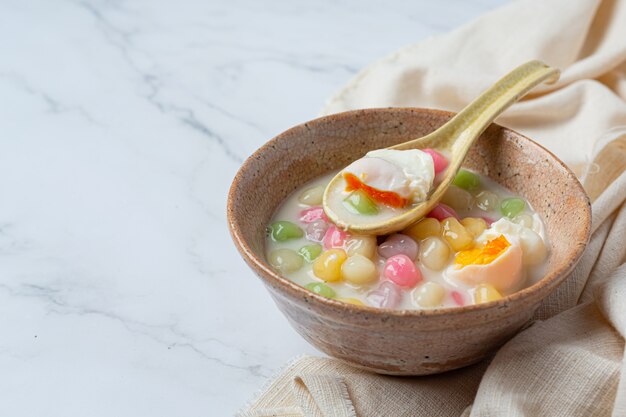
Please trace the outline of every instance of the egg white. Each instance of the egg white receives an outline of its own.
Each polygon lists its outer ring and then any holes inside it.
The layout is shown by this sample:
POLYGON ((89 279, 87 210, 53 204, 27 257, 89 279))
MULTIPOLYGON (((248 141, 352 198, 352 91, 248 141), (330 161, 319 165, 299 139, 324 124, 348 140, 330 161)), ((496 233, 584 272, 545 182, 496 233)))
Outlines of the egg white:
POLYGON ((477 239, 477 243, 485 243, 490 240, 494 239, 503 234, 511 244, 515 244, 521 247, 523 254, 523 265, 528 266, 538 265, 545 260, 548 251, 545 239, 542 235, 543 230, 542 226, 536 228, 535 224, 541 224, 541 220, 534 219, 533 225, 532 229, 522 225, 513 222, 507 218, 502 218, 492 224, 490 228, 485 230, 477 239))
POLYGON ((412 202, 420 202, 427 199, 435 177, 433 160, 429 154, 419 150, 396 150, 381 149, 368 152, 366 156, 352 163, 343 171, 352 173, 364 183, 379 190, 393 192, 412 202))
POLYGON ((505 251, 489 264, 483 265, 468 265, 458 269, 456 265, 449 266, 445 272, 447 278, 457 280, 469 285, 490 284, 494 286, 498 291, 505 293, 518 286, 523 278, 522 269, 522 249, 517 245, 512 244, 505 251))
POLYGON ((506 293, 518 287, 524 278, 523 267, 531 267, 539 264, 545 260, 548 251, 543 229, 540 221, 536 217, 531 228, 515 223, 505 217, 495 222, 476 239, 478 244, 484 244, 502 235, 512 244, 503 253, 490 263, 485 265, 468 265, 458 269, 456 265, 449 266, 444 273, 448 281, 459 281, 468 285, 491 284, 500 292, 506 293))

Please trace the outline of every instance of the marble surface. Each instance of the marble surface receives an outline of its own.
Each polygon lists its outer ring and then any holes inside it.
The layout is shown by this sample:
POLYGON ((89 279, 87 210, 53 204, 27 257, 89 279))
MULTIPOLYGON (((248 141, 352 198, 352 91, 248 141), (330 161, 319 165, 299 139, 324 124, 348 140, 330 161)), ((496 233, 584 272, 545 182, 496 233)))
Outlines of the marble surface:
POLYGON ((232 416, 287 360, 304 353, 319 354, 292 330, 256 279, 241 260, 230 241, 225 220, 225 197, 232 178, 244 158, 278 132, 315 116, 326 99, 362 67, 404 45, 449 30, 505 2, 501 0, 441 1, 331 1, 299 2, 282 0, 92 1, 1 0, 0 5, 0 180, 0 416, 232 416))

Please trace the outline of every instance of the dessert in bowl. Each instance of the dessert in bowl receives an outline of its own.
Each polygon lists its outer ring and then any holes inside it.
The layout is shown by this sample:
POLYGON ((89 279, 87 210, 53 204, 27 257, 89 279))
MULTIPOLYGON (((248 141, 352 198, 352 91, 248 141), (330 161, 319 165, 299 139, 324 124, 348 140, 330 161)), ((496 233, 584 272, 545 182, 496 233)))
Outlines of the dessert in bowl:
MULTIPOLYGON (((529 321, 542 300, 563 280, 578 260, 589 238, 590 218, 589 201, 576 177, 553 155, 529 139, 508 129, 493 124, 475 143, 464 162, 464 171, 478 177, 485 186, 478 191, 464 189, 462 178, 456 187, 470 194, 474 205, 481 192, 499 191, 499 210, 503 217, 488 228, 487 220, 466 221, 467 226, 454 216, 435 218, 440 228, 462 225, 472 238, 472 244, 456 246, 445 235, 429 236, 404 232, 413 240, 408 253, 394 253, 393 242, 384 247, 384 240, 378 241, 375 254, 368 258, 377 267, 363 283, 349 281, 350 268, 342 275, 341 268, 316 274, 314 252, 305 250, 299 255, 310 282, 299 281, 286 269, 272 252, 281 249, 297 251, 304 246, 297 239, 306 239, 306 226, 296 224, 293 218, 287 219, 304 233, 290 231, 285 240, 276 229, 283 204, 290 197, 315 203, 315 195, 308 200, 305 192, 315 179, 337 172, 362 157, 370 150, 386 147, 429 133, 450 119, 452 113, 422 109, 368 109, 323 117, 290 129, 268 142, 246 161, 235 178, 229 195, 228 208, 229 225, 234 240, 244 259, 264 282, 280 309, 303 337, 325 353, 376 372, 401 375, 420 375, 446 371, 476 362, 510 338, 529 321), (513 277, 510 285, 499 286, 499 279, 507 281, 506 267, 491 275, 488 290, 475 288, 485 282, 467 283, 457 291, 443 273, 438 278, 420 255, 427 239, 438 239, 454 249, 443 265, 453 273, 459 252, 500 245, 500 255, 522 245, 503 232, 478 239, 499 222, 534 229, 528 218, 539 222, 534 233, 542 238, 546 250, 529 264, 529 269, 513 277), (419 280, 402 275, 396 282, 386 273, 385 263, 398 254, 409 258, 421 275, 419 280), (377 291, 382 284, 399 286, 404 297, 396 305, 382 303, 386 290, 377 291), (502 213, 502 202, 508 199, 520 199, 526 207, 520 212, 502 213), (426 283, 444 287, 433 296, 419 296, 426 283), (333 290, 335 296, 331 298, 322 284, 333 290), (273 225, 268 238, 266 225, 273 225), (497 239, 504 236, 508 246, 497 239), (277 247, 290 243, 294 247, 277 247)), ((323 251, 343 251, 349 260, 347 243, 326 236, 328 228, 320 238, 323 251)), ((471 267, 476 254, 467 253, 459 258, 471 260, 456 271, 471 267)), ((360 200, 354 200, 353 209, 369 210, 360 200)), ((479 219, 474 207, 468 207, 467 218, 479 219)), ((302 210, 315 209, 315 204, 300 203, 302 210)), ((407 250, 405 242, 394 246, 407 250)))
MULTIPOLYGON (((266 258, 274 269, 283 276, 321 295, 348 303, 394 309, 438 308, 482 303, 499 299, 537 282, 543 276, 549 245, 543 222, 528 202, 486 177, 462 168, 438 205, 423 218, 396 233, 369 235, 347 231, 329 219, 322 206, 322 196, 332 175, 325 175, 308 183, 290 195, 281 205, 268 227, 266 241, 266 258)), ((341 216, 354 224, 394 214, 410 205, 411 187, 417 184, 419 199, 427 198, 433 186, 440 182, 447 168, 447 157, 431 149, 424 151, 415 149, 407 151, 390 151, 408 160, 409 176, 373 151, 341 171, 348 180, 344 186, 331 188, 330 199, 335 212, 345 211, 341 216), (408 159, 401 153, 410 152, 408 159)))

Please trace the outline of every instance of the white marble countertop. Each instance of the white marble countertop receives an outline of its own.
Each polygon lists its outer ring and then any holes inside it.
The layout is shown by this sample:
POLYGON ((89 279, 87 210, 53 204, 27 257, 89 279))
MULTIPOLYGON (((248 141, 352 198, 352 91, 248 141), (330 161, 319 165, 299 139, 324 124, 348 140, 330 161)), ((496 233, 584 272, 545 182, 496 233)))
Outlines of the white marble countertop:
POLYGON ((315 117, 325 99, 366 64, 402 46, 456 27, 506 0, 402 1, 301 2, 244 0, 138 1, 99 0, 87 1, 4 0, 0 4, 0 171, 0 416, 231 416, 286 362, 297 355, 317 352, 295 333, 271 301, 260 281, 248 270, 231 243, 225 220, 225 198, 231 181, 241 162, 261 144, 290 126, 315 117))

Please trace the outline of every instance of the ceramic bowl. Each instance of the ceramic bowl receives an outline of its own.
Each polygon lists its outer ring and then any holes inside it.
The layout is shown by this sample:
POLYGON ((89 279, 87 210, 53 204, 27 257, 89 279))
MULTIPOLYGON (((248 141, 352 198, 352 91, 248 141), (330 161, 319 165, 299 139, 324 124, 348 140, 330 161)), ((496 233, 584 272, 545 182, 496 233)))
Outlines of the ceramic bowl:
POLYGON ((573 173, 551 153, 531 140, 509 129, 494 124, 479 138, 466 159, 465 166, 487 176, 528 200, 544 220, 551 246, 544 277, 534 285, 497 301, 478 305, 430 310, 391 310, 351 305, 319 296, 280 276, 272 270, 264 255, 265 228, 277 208, 287 196, 306 182, 322 174, 340 169, 370 150, 389 146, 428 134, 451 118, 452 113, 434 110, 393 108, 358 110, 319 118, 292 128, 272 139, 246 160, 233 181, 228 198, 228 221, 232 237, 244 260, 263 281, 277 305, 300 335, 326 354, 378 373, 397 375, 422 375, 442 372, 475 363, 503 344, 532 319, 533 313, 544 299, 561 283, 580 258, 590 234, 590 203, 581 185, 573 173))

